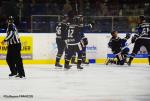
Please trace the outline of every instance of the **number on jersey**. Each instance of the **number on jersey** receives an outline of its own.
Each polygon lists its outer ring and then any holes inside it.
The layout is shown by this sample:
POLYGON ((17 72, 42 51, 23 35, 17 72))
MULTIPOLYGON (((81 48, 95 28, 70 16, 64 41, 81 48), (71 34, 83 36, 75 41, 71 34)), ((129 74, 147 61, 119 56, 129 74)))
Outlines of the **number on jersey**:
POLYGON ((144 28, 143 29, 142 33, 144 34, 148 34, 149 30, 150 29, 146 27, 144 28))
POLYGON ((61 33, 61 27, 58 27, 57 25, 56 30, 58 35, 62 34, 61 33))
POLYGON ((68 38, 73 38, 74 29, 69 29, 68 32, 68 38))

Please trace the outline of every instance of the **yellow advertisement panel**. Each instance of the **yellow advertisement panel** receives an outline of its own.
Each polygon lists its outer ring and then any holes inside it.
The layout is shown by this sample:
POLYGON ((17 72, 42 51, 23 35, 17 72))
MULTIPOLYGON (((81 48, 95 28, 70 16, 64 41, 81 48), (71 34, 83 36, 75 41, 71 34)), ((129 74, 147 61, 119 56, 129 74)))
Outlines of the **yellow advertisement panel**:
MULTIPOLYGON (((22 58, 25 59, 32 59, 32 53, 33 45, 33 41, 31 36, 21 36, 20 38, 22 46, 21 50, 22 58)), ((7 50, 7 45, 2 45, 0 42, 0 59, 5 59, 6 58, 7 50)), ((0 41, 1 43, 3 39, 4 40, 5 37, 1 36, 0 37, 0 41)))

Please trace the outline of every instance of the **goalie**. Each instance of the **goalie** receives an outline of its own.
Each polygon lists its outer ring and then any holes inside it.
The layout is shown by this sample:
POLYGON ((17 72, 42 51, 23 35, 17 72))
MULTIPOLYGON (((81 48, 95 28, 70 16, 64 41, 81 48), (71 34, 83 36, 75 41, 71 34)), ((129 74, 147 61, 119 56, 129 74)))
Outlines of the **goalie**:
POLYGON ((125 38, 122 38, 118 37, 118 32, 116 31, 115 31, 111 32, 111 34, 112 36, 108 44, 108 47, 111 48, 112 52, 115 56, 114 58, 117 58, 117 61, 116 61, 113 59, 109 59, 106 64, 107 66, 109 63, 113 63, 119 65, 124 65, 124 64, 126 61, 128 55, 129 49, 126 45, 126 41, 130 38, 131 35, 128 33, 127 33, 125 38))

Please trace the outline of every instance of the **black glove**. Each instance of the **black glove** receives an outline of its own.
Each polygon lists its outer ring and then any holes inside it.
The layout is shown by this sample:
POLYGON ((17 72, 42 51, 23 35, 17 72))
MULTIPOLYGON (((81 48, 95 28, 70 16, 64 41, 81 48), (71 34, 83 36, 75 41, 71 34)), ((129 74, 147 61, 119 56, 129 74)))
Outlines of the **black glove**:
POLYGON ((109 49, 110 48, 112 48, 112 43, 110 41, 108 44, 109 49))
POLYGON ((130 33, 127 33, 125 38, 128 39, 132 36, 131 35, 130 33))
POLYGON ((136 41, 136 37, 132 37, 131 42, 132 43, 134 43, 136 41))
POLYGON ((85 46, 88 45, 88 39, 86 37, 82 39, 85 46))

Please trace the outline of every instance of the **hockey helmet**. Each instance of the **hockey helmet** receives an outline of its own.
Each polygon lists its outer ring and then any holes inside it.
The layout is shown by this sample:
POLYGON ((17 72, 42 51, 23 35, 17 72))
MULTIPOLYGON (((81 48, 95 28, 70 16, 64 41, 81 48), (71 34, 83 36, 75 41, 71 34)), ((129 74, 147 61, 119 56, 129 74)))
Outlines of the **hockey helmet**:
POLYGON ((14 21, 14 20, 13 16, 9 16, 8 19, 8 23, 13 23, 14 21))
POLYGON ((111 34, 113 37, 117 37, 118 32, 116 31, 112 31, 111 34))

